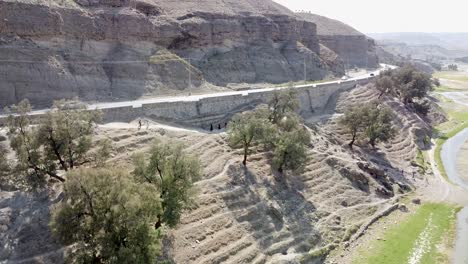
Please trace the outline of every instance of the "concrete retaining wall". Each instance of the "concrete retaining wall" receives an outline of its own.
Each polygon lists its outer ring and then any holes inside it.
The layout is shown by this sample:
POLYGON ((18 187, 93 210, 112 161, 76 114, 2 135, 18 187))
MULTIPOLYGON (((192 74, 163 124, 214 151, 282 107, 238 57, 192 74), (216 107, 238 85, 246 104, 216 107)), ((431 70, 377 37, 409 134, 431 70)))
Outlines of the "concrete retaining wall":
MULTIPOLYGON (((138 107, 129 106, 101 109, 104 115, 103 122, 128 122, 139 117, 148 117, 156 119, 181 123, 207 128, 212 124, 224 124, 236 113, 253 108, 258 105, 269 101, 274 92, 274 89, 259 89, 261 90, 239 92, 239 94, 231 95, 221 95, 214 97, 207 97, 197 100, 189 101, 163 102, 144 104, 138 107)), ((358 85, 364 85, 369 83, 370 78, 359 80, 349 80, 336 83, 312 84, 307 86, 296 88, 300 103, 300 107, 299 111, 301 115, 308 115, 322 111, 329 101, 332 96, 340 92, 348 90, 358 85)))
MULTIPOLYGON (((105 110, 105 122, 118 121, 127 121, 144 116, 167 121, 171 121, 204 127, 208 127, 212 124, 227 122, 235 113, 254 108, 256 106, 269 101, 274 92, 272 89, 246 92, 240 92, 234 95, 222 95, 214 97, 208 97, 192 101, 167 102, 144 104, 140 107, 134 108, 130 107, 114 108, 105 110)), ((304 115, 316 112, 320 112, 327 104, 332 95, 352 88, 358 85, 364 85, 368 83, 368 79, 356 81, 345 81, 338 83, 330 83, 310 85, 304 87, 296 88, 300 102, 300 113, 304 115)))

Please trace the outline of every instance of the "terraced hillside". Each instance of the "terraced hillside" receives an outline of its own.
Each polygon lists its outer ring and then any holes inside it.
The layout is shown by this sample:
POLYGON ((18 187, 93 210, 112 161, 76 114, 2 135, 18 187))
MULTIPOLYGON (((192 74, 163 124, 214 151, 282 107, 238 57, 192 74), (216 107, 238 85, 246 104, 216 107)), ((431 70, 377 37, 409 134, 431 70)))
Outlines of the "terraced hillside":
MULTIPOLYGON (((358 169, 348 153, 315 132, 311 143, 310 160, 303 175, 288 175, 284 178, 271 172, 268 154, 258 153, 250 157, 248 169, 243 167, 236 152, 232 152, 225 142, 223 134, 213 134, 186 132, 171 132, 172 136, 187 143, 189 152, 199 154, 205 168, 204 178, 197 183, 198 195, 196 207, 184 216, 179 227, 171 233, 174 243, 166 249, 177 263, 256 263, 275 262, 281 259, 294 259, 314 248, 323 246, 342 238, 347 228, 359 224, 363 216, 370 216, 384 207, 386 200, 374 194, 378 184, 358 169), (357 180, 369 182, 358 188, 357 180)), ((135 128, 124 130, 116 128, 106 128, 102 135, 110 135, 119 153, 130 153, 145 147, 150 139, 162 131, 147 132, 143 131, 137 132, 135 128)), ((128 154, 113 157, 117 160, 126 159, 128 154)))
MULTIPOLYGON (((418 149, 422 150, 430 146, 425 146, 424 138, 430 135, 431 129, 428 120, 423 119, 415 113, 407 108, 400 102, 396 99, 383 96, 383 103, 390 107, 396 114, 396 120, 397 132, 396 137, 387 143, 380 146, 379 152, 366 151, 369 149, 358 149, 362 154, 366 154, 371 161, 378 161, 380 167, 389 171, 394 171, 393 176, 404 182, 413 177, 413 170, 418 177, 418 168, 412 165, 417 157, 418 149)), ((360 87, 349 92, 341 95, 336 108, 338 113, 342 113, 346 108, 352 105, 357 105, 379 98, 379 93, 369 85, 368 87, 360 87)), ((341 143, 350 139, 343 135, 344 131, 336 124, 336 119, 333 119, 328 122, 326 130, 333 132, 341 143)))
MULTIPOLYGON (((287 260, 292 261, 321 259, 321 254, 308 254, 314 251, 349 240, 357 229, 395 202, 392 198, 419 184, 418 180, 413 181, 408 173, 411 161, 416 157, 416 146, 413 134, 427 129, 423 122, 395 101, 386 98, 386 103, 400 113, 399 134, 392 143, 382 146, 376 152, 363 147, 351 152, 346 145, 347 139, 336 125, 336 117, 327 121, 310 125, 311 140, 309 148, 309 157, 303 173, 297 174, 288 173, 282 177, 270 169, 270 154, 260 151, 249 157, 246 169, 241 163, 241 154, 227 146, 223 131, 210 132, 164 125, 153 122, 139 130, 137 122, 100 125, 97 139, 108 138, 114 143, 113 156, 110 162, 117 165, 130 163, 133 153, 147 150, 155 137, 165 140, 180 140, 186 144, 188 152, 199 156, 204 166, 204 176, 197 184, 196 204, 183 215, 181 222, 175 230, 169 231, 163 247, 164 256, 178 263, 276 263, 287 260)), ((16 215, 27 215, 26 208, 11 205, 12 200, 2 199, 0 223, 6 223, 0 243, 9 246, 0 256, 0 261, 8 259, 21 262, 24 258, 33 263, 38 260, 60 262, 63 252, 53 246, 35 247, 30 239, 16 239, 20 237, 33 237, 40 232, 47 234, 47 210, 53 202, 47 199, 37 200, 42 206, 42 225, 24 226, 16 215), (24 248, 31 248, 27 253, 24 248)), ((337 108, 340 112, 348 105, 377 97, 371 86, 357 88, 337 98, 337 108)), ((41 238, 42 245, 54 245, 47 235, 41 238)), ((12 196, 20 192, 1 192, 12 196)))

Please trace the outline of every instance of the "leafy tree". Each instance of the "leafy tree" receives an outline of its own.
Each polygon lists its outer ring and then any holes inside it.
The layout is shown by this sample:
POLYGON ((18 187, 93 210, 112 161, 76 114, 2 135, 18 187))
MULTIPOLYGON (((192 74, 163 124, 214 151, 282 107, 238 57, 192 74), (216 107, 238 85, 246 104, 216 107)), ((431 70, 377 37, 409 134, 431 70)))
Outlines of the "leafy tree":
POLYGON ((291 88, 283 91, 275 91, 269 103, 269 107, 271 111, 270 120, 273 124, 277 124, 283 116, 287 113, 296 111, 299 107, 299 102, 296 91, 291 88))
POLYGON ((358 136, 362 131, 364 126, 364 112, 362 107, 358 106, 354 106, 354 107, 349 108, 345 111, 344 115, 340 118, 338 122, 340 126, 344 127, 351 136, 352 138, 348 145, 349 145, 350 149, 352 149, 356 140, 358 136))
POLYGON ((429 91, 433 90, 433 83, 430 75, 425 73, 418 70, 412 65, 406 65, 397 70, 394 75, 394 83, 397 83, 396 88, 394 91, 395 95, 398 96, 403 103, 408 104, 412 102, 414 98, 424 98, 429 91))
POLYGON ((161 202, 162 211, 158 213, 155 228, 159 228, 164 223, 170 227, 175 227, 178 223, 183 210, 187 209, 192 202, 192 192, 193 183, 199 179, 201 175, 201 166, 198 158, 185 154, 183 150, 183 145, 172 142, 162 143, 156 140, 149 153, 149 160, 146 162, 144 154, 139 154, 134 157, 134 163, 135 167, 134 174, 138 181, 149 183, 155 186, 158 191, 161 202))
POLYGON ((296 92, 291 89, 280 92, 275 92, 269 103, 267 108, 260 107, 250 112, 245 112, 235 116, 228 129, 228 139, 232 147, 243 147, 244 151, 244 155, 243 164, 245 165, 251 147, 255 144, 261 143, 265 144, 267 150, 272 151, 273 154, 272 167, 282 173, 285 170, 289 170, 296 171, 301 169, 307 158, 307 147, 310 143, 310 134, 303 125, 299 116, 294 112, 299 106, 296 92))
MULTIPOLYGON (((87 163, 95 161, 88 155, 92 145, 92 137, 94 133, 95 123, 99 120, 100 112, 96 111, 87 111, 85 108, 69 110, 65 109, 66 101, 60 101, 54 104, 54 109, 46 113, 44 117, 40 119, 40 124, 33 127, 30 114, 31 107, 28 101, 24 100, 11 109, 16 113, 8 117, 7 124, 9 131, 10 143, 13 150, 15 150, 18 161, 17 169, 21 172, 34 176, 37 182, 44 182, 46 176, 51 177, 63 182, 65 179, 57 174, 58 169, 66 171, 87 163)), ((102 160, 107 156, 100 156, 102 160)), ((106 152, 101 152, 102 155, 106 154, 106 152)))
POLYGON ((94 132, 95 124, 100 118, 100 112, 96 111, 88 111, 84 108, 69 110, 65 109, 66 101, 59 101, 54 104, 54 109, 48 112, 43 119, 39 127, 39 140, 44 143, 44 155, 51 160, 57 160, 62 170, 67 171, 83 164, 91 162, 88 156, 86 155, 92 146, 92 136, 94 132))
POLYGON ((384 75, 378 78, 377 79, 375 84, 380 93, 379 98, 384 94, 391 93, 392 89, 394 85, 393 81, 391 77, 387 75, 384 75))
POLYGON ((10 140, 10 146, 16 152, 17 164, 16 169, 21 172, 25 172, 29 175, 34 176, 31 178, 34 185, 39 184, 43 184, 46 175, 64 182, 64 179, 56 173, 56 167, 55 163, 45 157, 42 150, 42 143, 38 136, 38 131, 37 127, 31 126, 30 116, 27 114, 32 110, 28 100, 23 100, 17 105, 12 106, 11 110, 17 114, 13 115, 10 115, 7 120, 8 133, 10 140))
POLYGON ((433 89, 434 85, 440 85, 437 79, 432 79, 430 75, 419 70, 410 64, 405 64, 399 68, 391 70, 386 70, 381 73, 375 82, 376 88, 381 92, 379 97, 386 93, 399 98, 403 103, 408 104, 412 103, 414 99, 421 99, 425 97, 429 91, 433 89))
POLYGON ((376 143, 379 141, 386 142, 394 137, 396 132, 392 124, 394 117, 394 115, 391 109, 385 106, 381 105, 374 101, 363 105, 348 108, 343 116, 339 119, 339 124, 347 129, 348 133, 353 137, 349 145, 352 150, 356 139, 362 135, 368 138, 370 145, 375 148, 376 143))
POLYGON ((273 157, 272 166, 281 173, 285 170, 299 171, 302 168, 307 160, 307 147, 310 143, 310 134, 302 124, 299 119, 295 114, 290 114, 281 119, 278 125, 279 130, 273 142, 274 149, 273 150, 273 157))
POLYGON ((252 145, 266 140, 272 132, 274 128, 268 119, 270 115, 270 113, 266 107, 260 107, 252 111, 244 112, 235 115, 229 125, 227 130, 228 140, 231 147, 243 147, 243 164, 246 165, 248 156, 251 150, 252 145))
POLYGON ((147 183, 136 183, 128 173, 121 169, 78 169, 68 172, 67 180, 64 184, 64 199, 53 211, 50 225, 53 232, 65 245, 73 245, 73 249, 68 257, 70 263, 153 263, 159 249, 158 231, 150 226, 161 211, 159 194, 154 185, 147 183))
POLYGON ((363 114, 364 122, 364 133, 368 139, 370 145, 374 148, 378 141, 386 142, 394 137, 396 132, 392 124, 393 118, 394 120, 394 115, 391 109, 385 106, 379 105, 375 102, 371 102, 364 106, 362 110, 364 115, 363 114))

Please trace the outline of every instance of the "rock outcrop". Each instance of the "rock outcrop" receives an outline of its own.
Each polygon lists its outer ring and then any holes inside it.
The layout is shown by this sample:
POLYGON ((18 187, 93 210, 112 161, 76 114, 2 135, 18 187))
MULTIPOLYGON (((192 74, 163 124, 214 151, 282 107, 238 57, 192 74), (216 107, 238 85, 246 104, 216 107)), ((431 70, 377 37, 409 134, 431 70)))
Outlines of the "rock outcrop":
POLYGON ((321 44, 322 44, 338 54, 348 67, 359 67, 374 68, 378 66, 378 61, 376 53, 376 46, 374 40, 370 38, 348 25, 336 20, 321 16, 309 13, 298 13, 298 15, 304 19, 317 25, 317 34, 321 44))
POLYGON ((304 75, 304 59, 309 80, 322 79, 331 74, 341 75, 342 71, 339 60, 328 53, 322 58, 315 24, 298 17, 294 13, 272 1, 248 0, 214 0, 192 1, 154 0, 111 0, 39 1, 31 2, 23 0, 8 1, 0 0, 0 107, 28 98, 36 106, 47 106, 55 99, 76 97, 90 101, 135 99, 147 95, 173 94, 193 86, 194 91, 209 90, 214 86, 224 86, 230 83, 278 83, 301 80, 304 75))

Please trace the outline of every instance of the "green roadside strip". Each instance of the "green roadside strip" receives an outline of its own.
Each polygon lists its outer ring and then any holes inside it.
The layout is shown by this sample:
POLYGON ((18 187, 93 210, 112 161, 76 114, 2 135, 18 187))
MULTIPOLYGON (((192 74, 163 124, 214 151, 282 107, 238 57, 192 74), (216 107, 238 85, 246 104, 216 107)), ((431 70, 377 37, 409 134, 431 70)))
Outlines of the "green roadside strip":
POLYGON ((452 137, 459 133, 465 129, 468 128, 468 123, 466 122, 465 122, 448 132, 441 135, 436 139, 435 158, 438 167, 441 174, 447 182, 451 182, 449 179, 443 164, 441 156, 442 147, 447 140, 452 137))
POLYGON ((435 203, 428 203, 419 207, 416 212, 399 224, 392 227, 384 233, 381 239, 376 241, 369 247, 359 249, 359 256, 353 260, 352 264, 394 264, 409 263, 410 258, 421 260, 415 263, 440 264, 449 263, 449 259, 443 251, 444 248, 451 248, 455 234, 456 213, 461 209, 451 205, 435 203))

